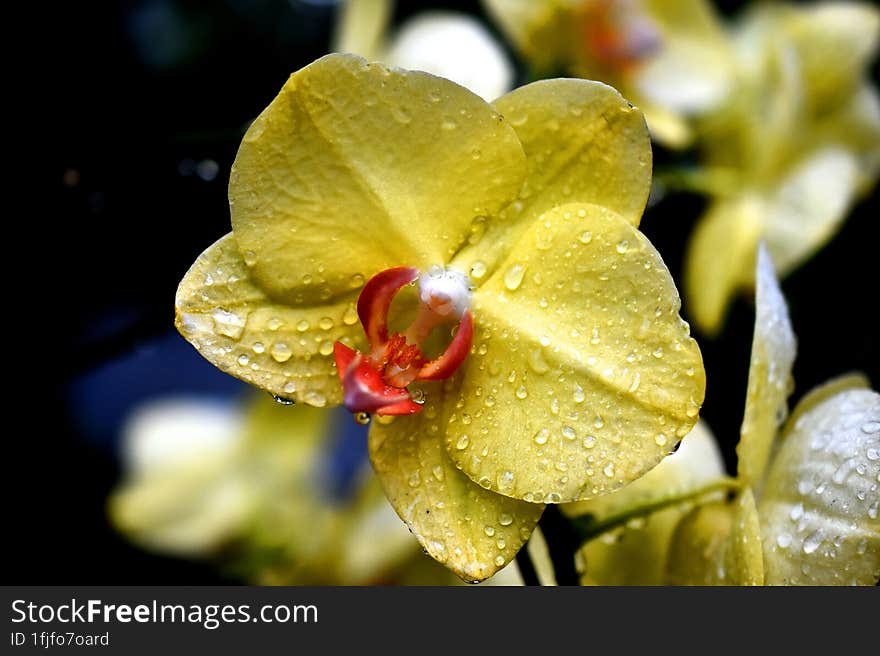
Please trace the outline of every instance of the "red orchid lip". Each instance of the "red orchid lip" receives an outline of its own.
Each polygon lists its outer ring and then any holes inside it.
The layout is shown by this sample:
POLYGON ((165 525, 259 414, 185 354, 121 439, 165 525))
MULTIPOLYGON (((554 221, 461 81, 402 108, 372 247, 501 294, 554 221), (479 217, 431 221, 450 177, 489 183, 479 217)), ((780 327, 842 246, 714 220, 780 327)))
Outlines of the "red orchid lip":
MULTIPOLYGON (((398 333, 388 334, 388 313, 393 299, 401 289, 419 278, 419 270, 409 267, 395 267, 381 272, 370 279, 361 292, 357 305, 358 314, 370 348, 370 354, 359 353, 339 341, 334 346, 334 356, 344 394, 343 404, 350 412, 384 415, 405 415, 420 412, 422 405, 413 400, 406 386, 415 381, 434 381, 448 378, 456 372, 469 354, 473 338, 473 319, 470 310, 464 311, 453 339, 441 355, 431 360, 426 359, 418 343, 410 343, 407 337, 398 333)), ((423 306, 420 311, 430 313, 431 309, 423 306)))

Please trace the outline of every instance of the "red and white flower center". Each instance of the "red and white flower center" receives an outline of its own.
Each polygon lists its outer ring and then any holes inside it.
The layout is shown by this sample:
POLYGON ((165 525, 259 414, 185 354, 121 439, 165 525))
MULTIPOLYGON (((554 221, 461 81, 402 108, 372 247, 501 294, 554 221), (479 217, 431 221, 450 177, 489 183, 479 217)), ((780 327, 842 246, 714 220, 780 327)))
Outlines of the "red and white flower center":
POLYGON ((440 380, 452 376, 466 359, 473 339, 473 321, 470 309, 470 290, 467 276, 456 271, 433 266, 424 276, 415 268, 397 267, 380 272, 365 285, 358 300, 357 311, 371 351, 367 354, 360 353, 339 342, 334 345, 334 355, 344 394, 343 404, 350 412, 389 415, 413 414, 421 410, 421 405, 412 398, 407 386, 416 381, 440 380), (393 299, 402 288, 419 279, 419 309, 416 319, 403 333, 388 334, 388 314, 393 299), (438 357, 429 360, 423 353, 421 345, 436 326, 457 323, 458 329, 445 351, 438 357))

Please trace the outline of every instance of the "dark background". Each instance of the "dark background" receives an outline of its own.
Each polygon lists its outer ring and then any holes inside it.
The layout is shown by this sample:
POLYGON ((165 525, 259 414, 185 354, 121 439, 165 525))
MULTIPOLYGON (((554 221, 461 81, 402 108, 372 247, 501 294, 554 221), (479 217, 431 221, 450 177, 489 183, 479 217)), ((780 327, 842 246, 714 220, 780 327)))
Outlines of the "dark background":
MULTIPOLYGON (((241 394, 243 385, 214 370, 173 332, 173 296, 180 278, 203 248, 230 229, 225 182, 244 128, 271 100, 290 73, 327 52, 335 10, 331 2, 284 0, 145 0, 140 2, 62 3, 47 8, 33 37, 51 64, 31 78, 45 96, 39 129, 47 137, 39 169, 46 192, 37 201, 44 214, 21 217, 39 231, 37 256, 45 267, 30 266, 25 281, 27 324, 34 326, 37 347, 27 350, 21 377, 6 381, 25 391, 6 406, 18 427, 7 429, 4 584, 199 584, 225 581, 212 567, 143 553, 115 533, 106 522, 105 501, 119 475, 115 439, 123 415, 140 400, 185 391, 225 397, 241 394)), ((877 206, 870 198, 855 209, 836 239, 783 283, 799 344, 793 403, 816 384, 840 373, 858 369, 880 382, 880 342, 877 338, 877 206)), ((718 339, 699 338, 707 369, 708 391, 702 414, 721 441, 732 466, 745 393, 753 319, 751 301, 739 299, 718 339)), ((697 196, 677 195, 648 210, 642 225, 679 282, 684 243, 704 205, 697 196)), ((394 19, 398 22, 429 3, 401 2, 394 19)), ((429 4, 482 13, 477 2, 438 2, 429 4)), ((669 162, 671 154, 655 149, 655 164, 669 162)), ((721 6, 729 14, 740 3, 726 2, 721 6)))

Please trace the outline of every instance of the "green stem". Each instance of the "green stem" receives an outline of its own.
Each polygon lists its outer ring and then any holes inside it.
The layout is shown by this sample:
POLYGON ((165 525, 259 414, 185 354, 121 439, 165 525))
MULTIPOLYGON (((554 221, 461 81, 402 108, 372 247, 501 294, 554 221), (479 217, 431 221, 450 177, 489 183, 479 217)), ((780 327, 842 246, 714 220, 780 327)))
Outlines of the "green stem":
POLYGON ((736 479, 726 478, 689 492, 666 497, 601 518, 589 514, 575 517, 567 518, 578 535, 580 546, 589 541, 608 531, 624 525, 634 519, 641 518, 668 507, 691 501, 718 491, 730 491, 739 489, 740 485, 736 479))
POLYGON ((733 193, 737 183, 736 176, 732 170, 721 168, 703 168, 679 166, 658 169, 653 173, 655 182, 672 191, 685 191, 714 196, 727 196, 733 193))

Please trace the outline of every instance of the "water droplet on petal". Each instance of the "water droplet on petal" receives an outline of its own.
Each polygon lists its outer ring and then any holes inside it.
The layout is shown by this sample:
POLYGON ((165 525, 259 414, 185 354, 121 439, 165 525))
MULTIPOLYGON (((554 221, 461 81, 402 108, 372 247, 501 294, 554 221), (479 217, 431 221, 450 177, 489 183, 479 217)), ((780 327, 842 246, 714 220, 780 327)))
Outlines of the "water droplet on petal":
POLYGON ((283 363, 290 359, 292 355, 292 350, 285 342, 275 342, 270 349, 270 355, 277 363, 283 363))
POLYGON ((220 308, 216 308, 213 312, 212 316, 214 321, 216 331, 233 339, 239 339, 243 333, 246 323, 246 318, 235 313, 224 310, 220 308))
POLYGON ((519 263, 510 267, 506 272, 504 276, 504 283, 507 289, 513 291, 519 288, 523 279, 525 271, 525 267, 519 263))

